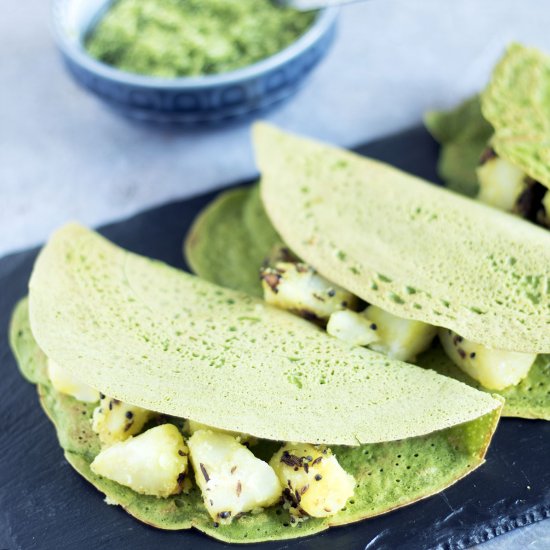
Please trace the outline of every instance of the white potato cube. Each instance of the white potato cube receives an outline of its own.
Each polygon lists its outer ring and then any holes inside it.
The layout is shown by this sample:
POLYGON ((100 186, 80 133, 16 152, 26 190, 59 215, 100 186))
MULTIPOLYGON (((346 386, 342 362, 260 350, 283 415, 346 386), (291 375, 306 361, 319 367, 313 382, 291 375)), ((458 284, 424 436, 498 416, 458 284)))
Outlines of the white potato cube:
POLYGON ((513 210, 518 198, 526 186, 525 179, 526 175, 523 171, 507 160, 497 156, 493 156, 477 168, 477 174, 480 187, 478 195, 479 200, 497 208, 510 212, 513 210))
POLYGON ((238 442, 250 447, 257 444, 258 439, 248 434, 227 430, 220 429, 188 419, 186 423, 186 428, 190 435, 193 435, 196 431, 203 430, 209 430, 229 435, 235 438, 238 442))
POLYGON ((53 388, 60 393, 72 396, 73 397, 80 401, 93 403, 99 400, 100 396, 99 392, 91 387, 83 383, 63 369, 56 363, 50 359, 48 359, 48 375, 53 388))
POLYGON ((109 445, 126 439, 141 432, 145 424, 157 414, 152 411, 146 410, 136 406, 128 404, 101 394, 100 403, 93 413, 92 426, 93 431, 97 433, 102 445, 109 445))
POLYGON ((491 349, 465 339, 449 329, 439 328, 439 338, 444 349, 448 356, 458 367, 489 390, 501 390, 510 386, 517 385, 528 373, 537 356, 536 354, 531 354, 497 350, 491 349))
POLYGON ((361 346, 366 346, 378 340, 378 333, 376 324, 374 323, 364 315, 350 310, 343 310, 332 313, 329 319, 326 329, 329 334, 351 344, 361 346))
POLYGON ((128 487, 139 493, 161 497, 166 497, 180 492, 184 475, 188 465, 188 450, 184 443, 183 437, 175 425, 165 424, 150 429, 140 435, 118 442, 103 450, 99 453, 91 464, 91 468, 94 473, 128 487))
POLYGON ((291 504, 291 513, 301 517, 305 514, 314 517, 327 517, 335 514, 343 508, 354 493, 355 483, 355 478, 344 470, 330 450, 324 446, 317 446, 306 444, 296 444, 286 443, 272 458, 270 463, 285 488, 283 492, 285 497, 291 504))
POLYGON ((380 352, 394 359, 405 361, 414 361, 417 355, 426 350, 430 345, 437 332, 437 328, 433 326, 420 321, 404 319, 387 312, 376 306, 371 305, 363 313, 375 324, 379 339, 368 346, 373 350, 380 352))
POLYGON ((264 292, 264 299, 269 303, 283 309, 289 310, 310 320, 327 320, 332 313, 339 310, 356 307, 357 299, 354 295, 342 288, 332 283, 317 273, 312 267, 302 263, 284 262, 278 262, 272 267, 266 267, 261 270, 262 285, 264 292))
POLYGON ((280 500, 282 488, 274 471, 267 463, 254 456, 252 452, 230 435, 210 430, 198 430, 188 440, 190 459, 195 472, 196 482, 201 490, 205 506, 215 522, 222 523, 229 523, 239 514, 270 506, 280 500))

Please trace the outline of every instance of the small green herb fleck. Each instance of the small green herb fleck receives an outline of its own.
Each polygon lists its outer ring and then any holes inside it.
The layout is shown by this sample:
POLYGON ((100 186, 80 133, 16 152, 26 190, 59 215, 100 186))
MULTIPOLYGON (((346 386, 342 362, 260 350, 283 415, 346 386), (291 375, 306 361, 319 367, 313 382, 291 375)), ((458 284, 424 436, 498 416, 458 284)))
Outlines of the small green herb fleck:
POLYGON ((238 318, 239 321, 247 321, 256 322, 260 322, 261 319, 257 317, 249 316, 243 316, 238 318))
POLYGON ((337 251, 337 258, 342 261, 345 261, 347 257, 346 253, 342 251, 337 251))
POLYGON ((398 304, 404 304, 405 302, 400 296, 395 293, 391 292, 389 294, 389 298, 394 302, 398 304))

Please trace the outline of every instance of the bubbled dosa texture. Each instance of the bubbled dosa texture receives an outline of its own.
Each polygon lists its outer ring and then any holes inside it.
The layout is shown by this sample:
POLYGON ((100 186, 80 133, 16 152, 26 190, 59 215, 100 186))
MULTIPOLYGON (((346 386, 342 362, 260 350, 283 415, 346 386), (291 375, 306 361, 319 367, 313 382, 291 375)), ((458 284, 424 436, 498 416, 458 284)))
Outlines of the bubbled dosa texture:
MULTIPOLYGON (((222 193, 199 214, 187 237, 185 249, 187 261, 199 276, 220 285, 258 295, 263 294, 257 270, 272 247, 282 243, 263 210, 257 186, 249 188, 240 188, 222 193), (257 212, 253 220, 246 214, 251 211, 257 212), (265 241, 270 234, 271 241, 265 241), (263 254, 258 250, 263 247, 263 254)), ((453 363, 438 343, 434 343, 431 349, 419 356, 416 362, 419 366, 435 370, 440 374, 454 378, 481 390, 501 395, 505 400, 502 416, 550 420, 550 401, 548 392, 550 387, 550 354, 539 355, 526 377, 519 384, 500 391, 487 390, 453 363)))
MULTIPOLYGON (((170 530, 196 528, 217 539, 229 542, 242 543, 289 539, 314 534, 334 526, 347 524, 378 515, 439 492, 469 473, 483 463, 485 454, 499 418, 498 409, 472 421, 423 436, 398 441, 355 446, 333 446, 332 449, 342 466, 356 478, 355 495, 341 512, 332 517, 320 519, 312 518, 292 528, 288 511, 278 506, 267 509, 257 514, 245 515, 230 525, 216 526, 206 511, 199 489, 194 485, 188 494, 184 493, 164 499, 138 494, 128 488, 94 474, 89 466, 100 449, 99 439, 91 428, 91 416, 95 405, 80 402, 73 398, 55 391, 47 376, 47 357, 38 346, 31 331, 28 312, 28 300, 24 299, 16 306, 10 328, 10 342, 22 373, 31 382, 36 384, 42 406, 55 427, 66 458, 75 470, 106 495, 110 504, 118 504, 138 519, 152 526, 170 530)), ((279 447, 274 442, 260 441, 253 450, 265 447, 262 457, 266 459, 279 447)))
POLYGON ((489 85, 482 95, 482 110, 484 117, 491 123, 495 133, 491 143, 497 153, 527 173, 530 177, 550 188, 550 57, 535 49, 516 44, 512 44, 494 70, 489 85))
POLYGON ((285 133, 265 124, 255 126, 254 139, 261 180, 262 199, 270 220, 286 244, 324 276, 362 298, 396 315, 452 329, 466 338, 491 348, 532 353, 550 353, 550 300, 548 270, 550 263, 550 234, 540 227, 412 176, 385 164, 333 147, 285 133))
POLYGON ((309 322, 242 293, 217 286, 156 261, 127 252, 93 232, 72 223, 57 231, 39 255, 30 282, 30 319, 33 336, 46 355, 83 382, 114 398, 163 413, 195 420, 214 427, 248 433, 266 439, 352 445, 402 439, 426 434, 475 419, 501 407, 500 400, 453 380, 334 339, 309 322))

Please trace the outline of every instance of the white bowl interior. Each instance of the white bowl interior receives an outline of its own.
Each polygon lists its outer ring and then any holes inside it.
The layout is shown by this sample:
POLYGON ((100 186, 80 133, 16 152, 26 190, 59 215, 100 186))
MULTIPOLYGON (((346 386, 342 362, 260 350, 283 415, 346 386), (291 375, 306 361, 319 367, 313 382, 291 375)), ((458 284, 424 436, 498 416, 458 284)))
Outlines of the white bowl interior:
POLYGON ((81 45, 84 37, 88 31, 96 22, 101 15, 106 11, 113 0, 68 0, 56 3, 58 20, 62 27, 68 40, 77 45, 81 45))

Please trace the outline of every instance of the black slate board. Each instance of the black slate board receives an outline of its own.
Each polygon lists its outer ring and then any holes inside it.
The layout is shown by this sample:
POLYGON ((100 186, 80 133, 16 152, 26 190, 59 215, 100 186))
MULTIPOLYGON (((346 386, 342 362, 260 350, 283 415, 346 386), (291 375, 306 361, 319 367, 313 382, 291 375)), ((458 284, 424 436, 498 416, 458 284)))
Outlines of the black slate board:
MULTIPOLYGON (((52 426, 39 406, 34 387, 24 381, 18 372, 7 342, 7 329, 11 311, 16 301, 26 293, 26 287, 36 253, 35 249, 8 256, 0 261, 0 550, 128 549, 137 550, 188 548, 216 549, 230 546, 212 540, 195 531, 163 532, 138 523, 119 508, 104 504, 100 493, 76 474, 64 460, 52 426)), ((499 426, 485 465, 444 493, 380 517, 304 539, 261 545, 262 549, 392 549, 465 548, 521 526, 550 517, 550 422, 504 419, 499 426)), ((211 194, 165 205, 145 212, 127 220, 104 227, 101 232, 120 245, 136 252, 160 259, 178 267, 185 267, 181 252, 182 239, 197 212, 216 195, 211 194)), ((386 161, 433 181, 437 181, 435 169, 438 147, 423 129, 418 128, 357 148, 360 152, 386 161)))

